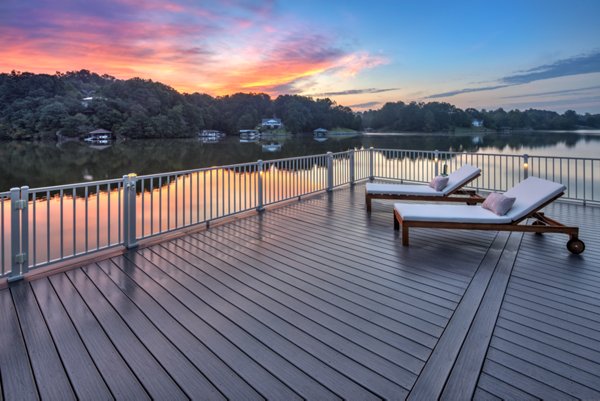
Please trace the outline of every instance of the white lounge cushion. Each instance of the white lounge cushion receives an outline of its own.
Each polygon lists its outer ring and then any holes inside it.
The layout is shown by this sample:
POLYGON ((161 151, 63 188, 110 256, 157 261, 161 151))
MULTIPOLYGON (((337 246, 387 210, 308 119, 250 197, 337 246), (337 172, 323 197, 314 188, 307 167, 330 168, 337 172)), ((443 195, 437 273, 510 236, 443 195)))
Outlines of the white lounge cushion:
POLYGON ((508 197, 515 197, 516 201, 506 215, 515 221, 540 208, 545 203, 549 201, 565 191, 566 187, 562 184, 530 176, 503 194, 508 197))
POLYGON ((440 191, 436 191, 427 185, 413 184, 393 184, 371 183, 366 183, 366 192, 372 194, 408 195, 419 196, 444 196, 444 193, 440 191))
POLYGON ((506 224, 518 220, 541 207, 545 203, 549 201, 565 191, 566 187, 558 183, 533 177, 529 177, 505 193, 506 197, 515 197, 516 201, 506 215, 499 216, 480 206, 437 204, 419 204, 397 203, 393 206, 405 221, 419 221, 442 222, 506 224))
POLYGON ((507 216, 499 216, 489 210, 483 208, 479 205, 475 206, 459 204, 457 205, 441 204, 421 204, 395 203, 394 208, 401 215, 403 220, 410 221, 442 222, 463 223, 502 224, 511 223, 512 220, 507 216))
POLYGON ((460 168, 449 175, 449 180, 447 186, 441 191, 446 195, 469 182, 479 175, 482 171, 477 167, 467 164, 463 164, 460 168))
POLYGON ((448 176, 449 180, 447 186, 441 191, 436 191, 427 185, 413 184, 393 184, 371 183, 366 183, 366 193, 371 194, 391 195, 436 196, 444 196, 464 185, 480 174, 481 170, 478 168, 468 164, 464 164, 463 166, 448 176))

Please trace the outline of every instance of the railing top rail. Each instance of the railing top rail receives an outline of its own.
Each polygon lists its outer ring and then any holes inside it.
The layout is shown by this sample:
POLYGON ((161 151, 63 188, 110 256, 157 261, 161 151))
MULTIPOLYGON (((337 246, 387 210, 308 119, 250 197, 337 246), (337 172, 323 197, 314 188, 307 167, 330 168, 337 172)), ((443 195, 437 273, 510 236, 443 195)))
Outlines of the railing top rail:
POLYGON ((0 192, 0 197, 8 197, 10 196, 10 192, 8 191, 4 192, 0 192))
MULTIPOLYGON (((468 155, 493 156, 518 157, 522 157, 524 153, 517 154, 495 153, 468 152, 464 151, 463 152, 457 151, 442 151, 440 150, 436 152, 440 155, 444 154, 461 155, 465 154, 468 155)), ((555 156, 541 155, 527 154, 528 157, 533 158, 561 159, 580 160, 585 160, 600 161, 600 158, 573 157, 569 156, 555 156)), ((403 149, 377 148, 373 148, 374 151, 395 151, 409 153, 407 152, 418 153, 429 153, 433 154, 437 151, 433 150, 403 149)))
POLYGON ((108 179, 106 180, 83 182, 68 184, 52 186, 43 187, 35 188, 30 188, 28 193, 35 193, 53 191, 57 191, 67 189, 75 189, 88 187, 92 187, 110 184, 117 184, 123 181, 120 179, 108 179))
POLYGON ((162 177, 179 175, 183 175, 200 172, 220 169, 237 168, 249 167, 250 166, 255 166, 257 162, 249 162, 245 163, 233 164, 230 165, 214 166, 192 169, 185 170, 181 170, 168 172, 143 175, 136 176, 139 179, 150 179, 162 177))
POLYGON ((310 158, 315 159, 321 157, 325 157, 328 155, 325 153, 323 154, 309 155, 305 156, 301 156, 286 158, 276 159, 264 160, 264 163, 273 163, 278 162, 291 161, 310 158))

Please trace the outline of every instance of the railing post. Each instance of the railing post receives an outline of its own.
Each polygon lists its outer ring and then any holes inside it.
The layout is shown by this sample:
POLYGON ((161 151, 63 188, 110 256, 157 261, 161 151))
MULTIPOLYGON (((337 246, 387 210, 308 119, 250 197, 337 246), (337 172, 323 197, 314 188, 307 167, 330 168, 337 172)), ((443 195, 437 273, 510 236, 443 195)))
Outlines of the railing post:
POLYGON ((434 152, 434 176, 438 176, 439 174, 439 151, 436 149, 434 152))
POLYGON ((28 235, 28 198, 29 186, 24 186, 20 188, 15 187, 10 189, 11 207, 11 271, 7 281, 12 282, 22 279, 24 274, 28 272, 28 244, 29 240, 28 235))
POLYGON ((528 154, 524 154, 523 157, 523 169, 524 179, 527 179, 529 174, 529 165, 528 158, 529 158, 528 154))
POLYGON ((356 150, 352 149, 349 152, 349 166, 350 178, 349 176, 350 181, 350 185, 353 186, 355 185, 355 151, 356 150))
POLYGON ((327 191, 330 192, 333 190, 334 183, 332 182, 334 181, 333 176, 334 178, 333 171, 333 155, 331 151, 327 152, 327 175, 327 191))
POLYGON ((258 159, 257 164, 258 173, 257 182, 257 194, 258 202, 256 210, 260 212, 264 211, 263 188, 263 174, 264 176, 263 167, 263 161, 258 159))
POLYGON ((123 209, 123 215, 124 245, 129 249, 137 247, 136 230, 136 190, 137 176, 135 173, 131 173, 123 176, 123 183, 124 193, 123 200, 124 204, 123 209))
POLYGON ((370 147, 369 150, 369 181, 374 181, 374 151, 373 147, 370 147))

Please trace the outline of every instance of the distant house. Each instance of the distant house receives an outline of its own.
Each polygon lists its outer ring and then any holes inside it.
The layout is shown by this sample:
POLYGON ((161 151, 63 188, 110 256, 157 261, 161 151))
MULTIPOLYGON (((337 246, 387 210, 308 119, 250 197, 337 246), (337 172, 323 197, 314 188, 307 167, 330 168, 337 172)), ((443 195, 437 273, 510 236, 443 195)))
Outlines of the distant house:
POLYGON ((106 100, 106 98, 102 97, 96 97, 88 96, 90 97, 85 97, 81 99, 81 104, 82 106, 87 108, 92 101, 97 100, 106 100))
POLYGON ((322 128, 318 128, 313 131, 313 135, 317 137, 321 137, 327 135, 328 131, 327 129, 322 128))
POLYGON ((108 141, 113 139, 112 132, 104 129, 98 129, 88 133, 83 137, 84 141, 89 142, 91 142, 108 141))
POLYGON ((262 119, 261 126, 263 128, 274 129, 278 129, 282 127, 283 125, 281 119, 275 118, 271 118, 267 119, 262 119))
POLYGON ((480 128, 484 126, 483 125, 484 121, 479 119, 473 119, 472 122, 472 127, 480 128))

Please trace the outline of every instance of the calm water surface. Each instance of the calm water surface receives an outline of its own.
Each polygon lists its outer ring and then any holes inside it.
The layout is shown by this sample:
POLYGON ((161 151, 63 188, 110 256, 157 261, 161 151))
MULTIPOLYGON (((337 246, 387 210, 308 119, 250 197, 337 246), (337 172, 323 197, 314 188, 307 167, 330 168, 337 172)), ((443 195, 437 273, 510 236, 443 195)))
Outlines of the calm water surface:
POLYGON ((528 132, 504 134, 493 133, 476 135, 426 134, 419 133, 385 134, 368 134, 347 138, 329 138, 323 142, 316 142, 311 135, 298 135, 272 140, 282 144, 281 151, 271 152, 263 150, 262 145, 267 142, 241 143, 238 137, 230 136, 217 143, 203 143, 196 139, 131 140, 117 143, 107 147, 91 147, 82 142, 69 142, 61 144, 54 142, 0 142, 0 191, 5 191, 14 186, 29 185, 30 188, 120 177, 133 171, 138 175, 231 164, 304 155, 322 154, 328 151, 342 151, 352 148, 370 147, 425 150, 446 150, 491 153, 543 155, 596 158, 600 158, 600 131, 583 131, 579 132, 528 132))

